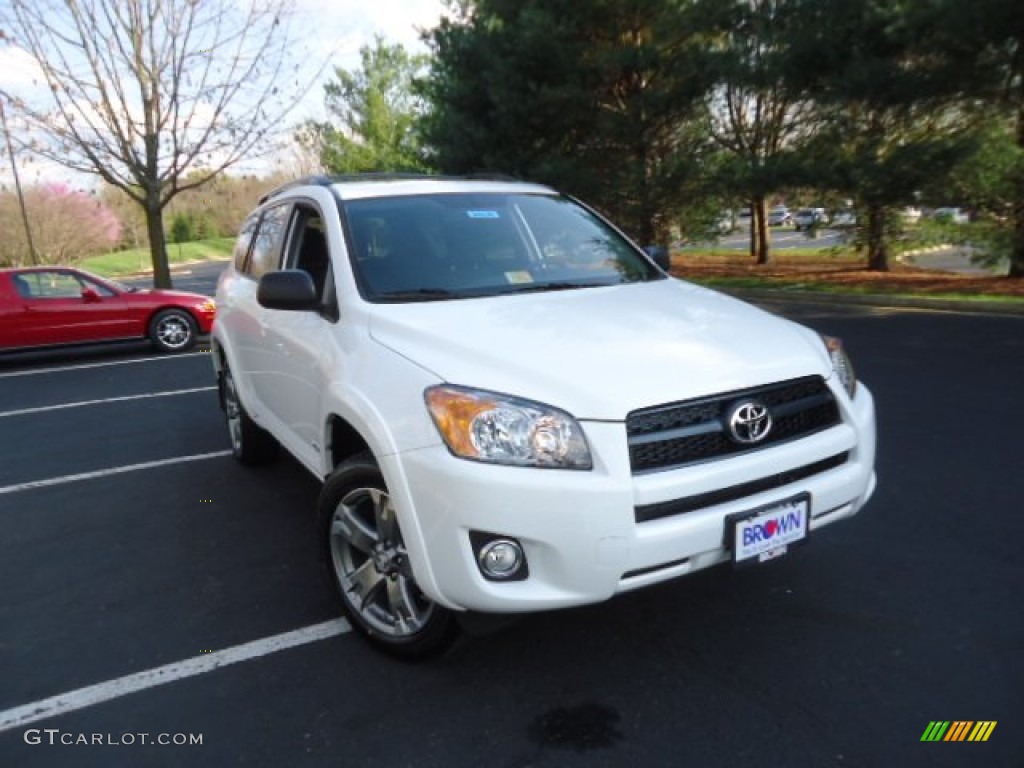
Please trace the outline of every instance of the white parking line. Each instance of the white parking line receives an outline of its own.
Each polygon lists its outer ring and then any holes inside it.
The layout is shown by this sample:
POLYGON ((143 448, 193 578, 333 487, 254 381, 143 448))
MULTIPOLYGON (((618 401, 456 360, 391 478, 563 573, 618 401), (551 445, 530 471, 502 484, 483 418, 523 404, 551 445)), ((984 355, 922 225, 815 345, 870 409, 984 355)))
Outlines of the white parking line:
POLYGON ((344 634, 350 631, 350 626, 343 618, 329 621, 257 640, 129 675, 0 712, 0 732, 98 704, 136 692, 216 670, 222 667, 344 634))
POLYGON ((128 465, 82 473, 33 481, 0 487, 0 495, 24 491, 109 476, 129 472, 136 471, 182 463, 222 457, 231 455, 232 450, 222 450, 201 454, 183 456, 128 465))
POLYGON ((64 366, 0 373, 0 378, 17 377, 78 370, 102 367, 172 360, 177 360, 188 357, 211 354, 208 349, 195 352, 124 360, 64 366))
POLYGON ((91 400, 44 406, 0 412, 0 418, 12 416, 16 416, 72 408, 109 403, 122 402, 141 399, 172 396, 217 390, 215 385, 177 390, 158 392, 91 400))

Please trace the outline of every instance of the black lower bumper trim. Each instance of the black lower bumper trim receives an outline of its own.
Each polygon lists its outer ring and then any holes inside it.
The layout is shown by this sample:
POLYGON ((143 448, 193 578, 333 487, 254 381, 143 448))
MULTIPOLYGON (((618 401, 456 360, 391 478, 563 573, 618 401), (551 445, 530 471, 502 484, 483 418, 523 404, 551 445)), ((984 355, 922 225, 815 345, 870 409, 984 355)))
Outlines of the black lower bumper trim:
POLYGON ((722 489, 669 501, 635 507, 635 520, 639 523, 660 519, 744 498, 764 491, 776 489, 838 467, 847 462, 849 455, 847 451, 819 461, 780 473, 722 489))

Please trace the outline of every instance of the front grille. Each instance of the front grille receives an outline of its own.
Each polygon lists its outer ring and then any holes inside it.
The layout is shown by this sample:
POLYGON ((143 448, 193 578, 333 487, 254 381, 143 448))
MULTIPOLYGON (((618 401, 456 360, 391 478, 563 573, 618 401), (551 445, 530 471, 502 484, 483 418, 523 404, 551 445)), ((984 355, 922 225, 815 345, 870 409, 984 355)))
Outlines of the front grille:
POLYGON ((748 497, 769 490, 773 490, 841 466, 848 461, 848 453, 844 452, 819 461, 780 473, 744 483, 713 491, 673 500, 635 507, 635 520, 639 523, 660 519, 748 497))
POLYGON ((822 377, 813 376, 760 387, 720 394, 715 396, 639 410, 628 415, 626 421, 631 466, 634 473, 671 468, 757 449, 805 436, 839 423, 838 405, 822 377), (768 407, 774 423, 765 440, 752 445, 735 442, 729 437, 725 421, 729 407, 747 398, 755 398, 768 407))

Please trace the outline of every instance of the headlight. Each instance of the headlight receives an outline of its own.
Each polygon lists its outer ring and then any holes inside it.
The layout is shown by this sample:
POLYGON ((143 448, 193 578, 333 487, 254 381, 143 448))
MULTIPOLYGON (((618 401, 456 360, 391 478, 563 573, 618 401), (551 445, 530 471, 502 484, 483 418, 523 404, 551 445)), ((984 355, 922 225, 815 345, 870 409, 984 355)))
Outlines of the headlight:
POLYGON ((822 339, 830 357, 833 369, 851 398, 856 394, 856 376, 851 362, 843 347, 841 340, 835 337, 822 335, 822 339))
POLYGON ((592 463, 585 437, 578 422, 567 413, 539 403, 490 392, 448 385, 427 388, 424 397, 435 424, 450 451, 458 457, 491 463, 554 468, 591 469, 592 463))

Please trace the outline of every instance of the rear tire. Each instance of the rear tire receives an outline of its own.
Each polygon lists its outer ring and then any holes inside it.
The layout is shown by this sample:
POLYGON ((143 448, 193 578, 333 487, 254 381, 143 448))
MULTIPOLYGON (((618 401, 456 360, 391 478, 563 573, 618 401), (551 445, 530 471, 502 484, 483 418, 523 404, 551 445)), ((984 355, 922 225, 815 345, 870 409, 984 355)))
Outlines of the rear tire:
POLYGON ((328 576, 354 629, 361 633, 376 648, 392 656, 408 660, 429 658, 446 650, 457 637, 459 628, 453 613, 430 600, 419 588, 413 575, 395 510, 379 467, 369 453, 363 453, 339 465, 327 480, 321 492, 318 507, 319 529, 323 543, 328 576))
POLYGON ((241 403, 233 377, 229 368, 225 366, 219 380, 222 406, 225 414, 233 456, 241 463, 252 466, 268 463, 278 456, 279 445, 272 435, 258 426, 249 416, 241 403))
POLYGON ((179 353, 188 350, 195 344, 198 331, 197 322, 187 310, 174 308, 163 310, 157 313, 150 322, 148 336, 155 347, 160 351, 166 353, 179 353))

